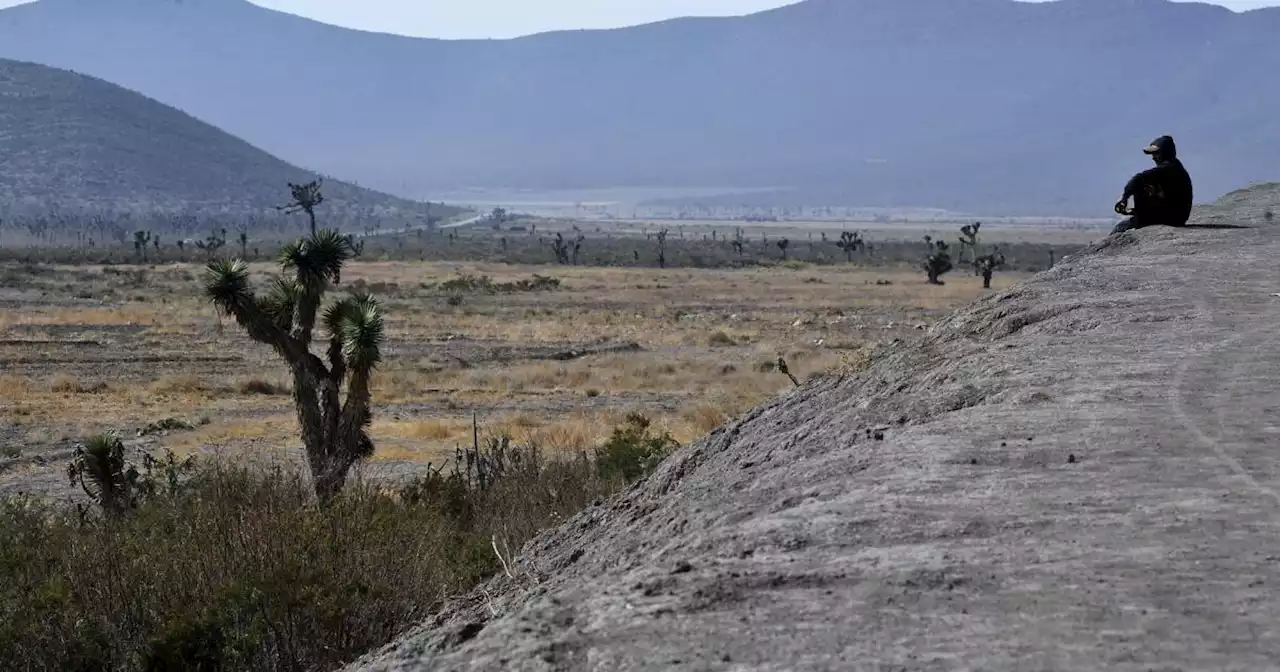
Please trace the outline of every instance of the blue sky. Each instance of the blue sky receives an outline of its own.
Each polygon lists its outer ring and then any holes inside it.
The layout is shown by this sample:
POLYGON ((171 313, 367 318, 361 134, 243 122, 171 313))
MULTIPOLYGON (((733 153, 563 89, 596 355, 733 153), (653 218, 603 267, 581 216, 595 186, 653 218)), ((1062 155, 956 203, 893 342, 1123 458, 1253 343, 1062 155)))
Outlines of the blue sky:
MULTIPOLYGON (((790 3, 786 0, 252 0, 255 4, 347 27, 428 37, 458 38, 507 37, 559 29, 619 27, 680 16, 745 14, 790 3)), ((1280 0, 1214 0, 1237 11, 1279 5, 1280 0)), ((20 4, 22 0, 0 0, 0 7, 20 4)))

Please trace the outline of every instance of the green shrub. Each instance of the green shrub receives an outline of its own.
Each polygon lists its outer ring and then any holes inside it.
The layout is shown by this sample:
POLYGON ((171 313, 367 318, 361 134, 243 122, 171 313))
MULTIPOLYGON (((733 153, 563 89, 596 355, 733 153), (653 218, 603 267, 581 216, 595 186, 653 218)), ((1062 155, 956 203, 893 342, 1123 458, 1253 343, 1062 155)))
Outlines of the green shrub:
POLYGON ((435 471, 398 489, 350 485, 326 507, 317 506, 305 475, 196 462, 181 470, 152 459, 141 473, 120 456, 115 440, 106 441, 103 473, 123 476, 125 492, 108 500, 110 517, 88 508, 66 509, 26 498, 0 502, 0 669, 113 670, 193 669, 278 670, 330 670, 391 639, 438 608, 447 596, 468 589, 502 569, 494 545, 507 557, 533 536, 610 493, 613 485, 601 477, 584 452, 570 459, 546 459, 536 446, 518 446, 503 437, 461 452, 452 473, 435 471))
POLYGON ((651 428, 651 421, 642 414, 630 413, 623 425, 614 429, 609 439, 596 450, 596 466, 599 476, 607 482, 629 483, 651 473, 661 461, 680 445, 666 432, 655 434, 651 428))
POLYGON ((502 569, 495 545, 507 561, 529 539, 654 468, 676 444, 669 435, 653 433, 647 418, 632 414, 597 451, 550 459, 536 447, 496 437, 459 451, 451 471, 435 470, 400 487, 348 486, 324 507, 317 505, 309 480, 301 471, 255 469, 205 461, 186 462, 144 455, 136 468, 115 436, 96 437, 80 457, 76 473, 102 508, 65 507, 29 498, 0 499, 0 670, 331 670, 386 642, 437 611, 448 596, 465 591, 502 569))

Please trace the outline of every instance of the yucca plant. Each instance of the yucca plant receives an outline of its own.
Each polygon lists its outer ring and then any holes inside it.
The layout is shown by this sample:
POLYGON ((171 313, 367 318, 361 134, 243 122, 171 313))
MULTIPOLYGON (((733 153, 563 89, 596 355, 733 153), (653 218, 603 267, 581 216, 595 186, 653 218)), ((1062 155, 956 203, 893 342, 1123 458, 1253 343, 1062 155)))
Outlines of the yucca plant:
POLYGON ((304 212, 308 215, 311 235, 315 236, 317 232, 317 225, 315 211, 316 207, 324 202, 324 197, 321 192, 322 180, 314 180, 306 183, 288 183, 292 198, 291 202, 276 209, 290 215, 300 212, 304 212))
POLYGON ((928 256, 923 264, 923 268, 927 274, 929 284, 938 285, 946 284, 940 280, 941 275, 951 271, 953 267, 947 243, 942 240, 935 240, 927 234, 924 239, 929 252, 928 256))
POLYGON ((209 263, 203 292, 223 314, 229 315, 255 340, 271 346, 289 365, 293 379, 293 395, 316 494, 321 503, 328 503, 344 486, 350 467, 375 451, 366 430, 371 422, 370 389, 371 376, 380 359, 384 335, 383 318, 377 300, 364 293, 343 297, 321 310, 325 292, 340 281, 343 264, 355 256, 351 240, 335 231, 325 230, 282 248, 279 259, 283 271, 259 297, 250 286, 247 264, 241 260, 220 260, 209 263), (319 318, 328 337, 324 357, 311 353, 312 333, 319 318))
POLYGON ((72 486, 79 485, 90 499, 97 503, 109 517, 118 517, 137 505, 139 472, 126 463, 123 441, 115 434, 103 434, 91 437, 81 446, 77 448, 68 467, 68 476, 72 486))
POLYGON ((1004 266, 1005 262, 1005 256, 1000 251, 997 246, 991 254, 984 255, 976 258, 974 264, 975 275, 981 275, 983 279, 983 285, 984 289, 990 289, 992 278, 994 271, 1004 266))
POLYGON ((837 243, 837 247, 846 253, 847 259, 851 264, 854 252, 859 252, 865 249, 865 243, 860 232, 856 231, 853 232, 845 231, 841 233, 840 241, 837 243))
POLYGON ((971 256, 976 264, 979 239, 979 232, 982 226, 981 222, 975 222, 974 224, 962 226, 960 230, 960 251, 958 259, 959 263, 964 263, 966 248, 971 252, 971 256))

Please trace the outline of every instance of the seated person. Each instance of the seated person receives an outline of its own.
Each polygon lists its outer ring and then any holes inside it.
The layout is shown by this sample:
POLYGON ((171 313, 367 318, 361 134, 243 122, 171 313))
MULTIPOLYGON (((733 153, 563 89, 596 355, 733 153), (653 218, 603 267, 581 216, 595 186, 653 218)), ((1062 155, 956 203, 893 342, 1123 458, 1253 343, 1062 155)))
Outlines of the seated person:
POLYGON ((1156 166, 1134 176, 1125 187, 1124 194, 1115 207, 1116 213, 1130 216, 1113 228, 1113 233, 1155 225, 1184 226, 1190 218, 1193 198, 1193 187, 1191 178, 1177 156, 1176 144, 1171 136, 1161 136, 1144 149, 1144 153, 1150 155, 1156 166), (1129 209, 1128 202, 1131 197, 1135 200, 1133 209, 1129 209))

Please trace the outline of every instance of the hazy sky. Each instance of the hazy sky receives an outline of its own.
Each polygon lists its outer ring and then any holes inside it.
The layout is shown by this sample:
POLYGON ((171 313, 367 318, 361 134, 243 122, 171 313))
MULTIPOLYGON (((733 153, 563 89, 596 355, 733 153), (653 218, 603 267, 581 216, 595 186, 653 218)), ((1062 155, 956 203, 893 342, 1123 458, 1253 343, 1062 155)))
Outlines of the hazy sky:
MULTIPOLYGON (((616 27, 654 21, 677 16, 743 14, 791 3, 786 0, 252 0, 255 4, 339 25, 362 29, 430 37, 458 38, 489 37, 501 38, 559 29, 616 27)), ((1218 4, 1241 10, 1280 5, 1280 0, 1212 0, 1218 4)), ((23 0, 0 0, 0 8, 20 4, 23 0)))

